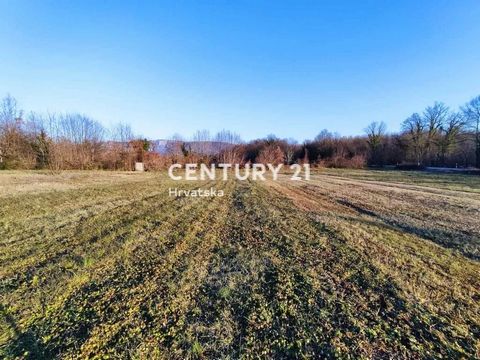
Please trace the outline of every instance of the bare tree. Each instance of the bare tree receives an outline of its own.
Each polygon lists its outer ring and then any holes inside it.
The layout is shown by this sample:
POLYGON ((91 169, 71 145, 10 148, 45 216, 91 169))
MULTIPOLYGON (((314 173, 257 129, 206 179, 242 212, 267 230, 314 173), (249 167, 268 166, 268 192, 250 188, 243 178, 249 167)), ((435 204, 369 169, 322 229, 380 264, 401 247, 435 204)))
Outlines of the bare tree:
POLYGON ((105 130, 100 123, 84 115, 78 114, 65 114, 58 117, 59 142, 63 145, 62 155, 67 167, 84 169, 98 167, 105 134, 105 130))
POLYGON ((290 138, 285 140, 286 144, 285 149, 285 160, 287 164, 293 164, 294 160, 295 153, 299 147, 298 142, 294 139, 290 138))
POLYGON ((0 167, 8 167, 31 168, 35 166, 35 157, 28 134, 26 130, 25 121, 22 119, 23 115, 23 111, 19 109, 16 99, 8 95, 0 102, 0 167))
POLYGON ((465 117, 465 120, 474 135, 475 150, 476 160, 476 167, 480 169, 480 95, 471 100, 466 104, 462 107, 462 111, 465 117))
POLYGON ((382 155, 381 148, 382 144, 386 131, 386 125, 383 121, 381 122, 373 122, 368 125, 364 130, 367 135, 367 142, 369 146, 370 150, 370 159, 372 164, 378 165, 382 165, 382 158, 381 160, 382 155))
POLYGON ((118 142, 122 144, 126 144, 130 141, 135 137, 133 133, 132 129, 130 125, 126 123, 119 122, 112 127, 111 134, 112 140, 118 142))
POLYGON ((453 113, 449 114, 447 118, 443 121, 439 128, 439 136, 437 141, 436 141, 439 151, 440 162, 442 166, 446 166, 446 158, 449 153, 454 149, 457 144, 459 140, 459 136, 465 124, 464 120, 460 113, 453 113))
POLYGON ((242 142, 241 137, 236 133, 223 129, 222 131, 218 132, 215 136, 213 140, 216 143, 223 145, 234 145, 238 144, 242 142))
POLYGON ((121 168, 125 170, 132 170, 134 166, 135 152, 131 144, 131 142, 135 137, 130 125, 125 123, 119 122, 113 126, 110 132, 111 141, 107 143, 107 148, 104 157, 108 167, 116 169, 121 168))
POLYGON ((61 137, 76 144, 91 143, 97 143, 103 140, 105 135, 105 130, 100 123, 84 115, 75 113, 73 114, 69 114, 61 115, 59 119, 61 137))
POLYGON ((432 150, 432 146, 435 144, 435 140, 438 135, 439 131, 441 127, 446 121, 448 117, 449 113, 448 107, 444 104, 440 102, 435 102, 433 106, 430 106, 426 108, 423 114, 423 119, 425 130, 424 153, 427 154, 432 150))
POLYGON ((280 139, 273 135, 244 144, 237 134, 223 129, 212 138, 207 130, 196 131, 191 141, 185 141, 178 135, 169 140, 150 141, 134 136, 130 125, 121 123, 116 125, 108 135, 100 123, 84 115, 78 114, 45 114, 30 113, 25 117, 14 98, 9 95, 0 101, 0 168, 17 168, 86 169, 94 168, 115 169, 131 169, 135 160, 148 162, 147 168, 160 169, 172 162, 219 162, 242 163, 257 161, 279 163, 309 162, 341 167, 363 166, 365 157, 370 154, 370 163, 379 164, 386 162, 390 164, 399 163, 405 160, 415 160, 417 164, 430 163, 451 166, 460 163, 466 166, 473 163, 480 167, 480 95, 461 108, 461 113, 453 113, 442 103, 437 102, 426 108, 422 114, 415 113, 402 123, 402 134, 385 135, 385 123, 374 122, 365 128, 366 136, 344 137, 324 130, 312 141, 307 141, 303 147, 288 139, 280 139))
POLYGON ((31 143, 32 149, 35 155, 36 163, 36 168, 45 168, 51 166, 54 144, 45 127, 46 120, 44 116, 38 113, 30 112, 27 119, 26 126, 26 131, 31 143))
POLYGON ((334 135, 326 129, 324 129, 315 137, 314 141, 319 142, 327 140, 330 140, 334 138, 334 135))
POLYGON ((197 153, 203 155, 211 155, 212 153, 212 146, 210 133, 209 131, 204 129, 205 130, 199 130, 195 132, 192 138, 192 150, 197 153))
POLYGON ((272 145, 268 145, 263 149, 261 150, 259 155, 256 160, 259 163, 276 165, 280 164, 284 164, 285 160, 285 155, 279 146, 274 144, 270 144, 272 145))
POLYGON ((7 94, 2 100, 0 107, 0 129, 8 127, 15 126, 19 119, 23 118, 23 110, 19 109, 18 104, 16 99, 9 94, 7 94))
POLYGON ((408 137, 413 153, 414 158, 418 166, 422 163, 424 155, 425 144, 424 139, 424 132, 425 128, 424 123, 421 117, 418 113, 414 113, 402 123, 402 128, 408 137))
POLYGON ((238 145, 242 142, 241 137, 237 134, 228 130, 223 129, 222 131, 218 132, 215 136, 213 140, 213 144, 214 152, 217 158, 220 163, 243 163, 243 155, 241 150, 238 145))

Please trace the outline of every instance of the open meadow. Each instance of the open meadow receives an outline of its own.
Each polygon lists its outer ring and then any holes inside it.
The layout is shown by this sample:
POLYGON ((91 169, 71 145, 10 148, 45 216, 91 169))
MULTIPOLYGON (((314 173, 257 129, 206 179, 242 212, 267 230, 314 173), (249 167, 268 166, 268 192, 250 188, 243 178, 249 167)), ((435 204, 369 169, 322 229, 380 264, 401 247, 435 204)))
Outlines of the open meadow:
POLYGON ((310 181, 292 181, 284 174, 276 181, 173 181, 164 173, 94 172, 64 172, 4 171, 0 173, 0 358, 131 358, 135 359, 158 358, 468 358, 480 357, 480 176, 357 170, 315 170, 310 181), (169 188, 194 189, 224 189, 224 196, 198 198, 169 196, 169 188))

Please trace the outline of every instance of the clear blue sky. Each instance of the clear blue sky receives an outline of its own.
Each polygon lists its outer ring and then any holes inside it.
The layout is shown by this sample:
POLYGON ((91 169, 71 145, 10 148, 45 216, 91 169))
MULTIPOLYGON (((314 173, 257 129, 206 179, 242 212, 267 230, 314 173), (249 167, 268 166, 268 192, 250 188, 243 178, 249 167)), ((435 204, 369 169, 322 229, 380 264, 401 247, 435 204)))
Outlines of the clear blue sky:
POLYGON ((273 133, 280 137, 293 137, 299 140, 313 138, 323 127, 347 135, 358 134, 371 121, 385 121, 390 131, 398 130, 400 121, 438 99, 455 108, 480 93, 480 1, 379 1, 150 1, 46 1, 0 0, 0 96, 11 92, 25 109, 39 111, 78 111, 89 115, 107 125, 117 121, 130 122, 137 132, 151 138, 165 138, 176 132, 188 136, 198 129, 207 128, 213 132, 225 128, 236 131, 246 140, 273 133))

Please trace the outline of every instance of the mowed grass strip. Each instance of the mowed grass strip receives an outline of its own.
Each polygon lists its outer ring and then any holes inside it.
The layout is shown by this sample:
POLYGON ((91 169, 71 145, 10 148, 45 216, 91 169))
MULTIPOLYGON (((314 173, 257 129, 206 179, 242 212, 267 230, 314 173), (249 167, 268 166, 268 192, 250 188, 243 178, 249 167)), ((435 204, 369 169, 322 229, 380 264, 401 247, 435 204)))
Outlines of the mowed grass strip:
MULTIPOLYGON (((19 333, 37 318, 42 318, 56 300, 64 296, 65 292, 76 291, 76 285, 82 283, 99 269, 105 267, 126 251, 131 244, 137 244, 154 229, 167 226, 175 229, 178 224, 175 218, 179 216, 195 216, 188 208, 196 204, 201 207, 201 203, 189 201, 181 198, 169 197, 166 188, 162 193, 157 193, 158 187, 151 183, 145 183, 144 188, 149 186, 154 195, 138 201, 134 187, 129 193, 132 198, 129 206, 123 206, 116 210, 93 214, 83 223, 72 223, 72 229, 68 229, 62 238, 67 239, 68 243, 52 241, 49 249, 52 253, 43 254, 39 260, 37 255, 23 268, 16 264, 14 271, 6 267, 2 268, 1 292, 4 311, 10 320, 2 322, 15 333, 19 333), (13 282, 11 274, 16 275, 13 282), (47 257, 51 261, 44 261, 47 257), (18 321, 11 322, 18 317, 18 321)), ((185 188, 195 188, 202 184, 183 184, 185 188)), ((12 245, 11 252, 16 249, 12 245)), ((44 241, 52 240, 47 237, 44 241)), ((55 231, 49 235, 54 236, 55 231)))
MULTIPOLYGON (((123 203, 107 210, 103 209, 93 212, 87 217, 70 221, 60 228, 51 228, 46 224, 47 229, 39 235, 34 231, 39 229, 26 229, 25 232, 31 232, 32 250, 25 254, 24 247, 9 243, 4 246, 5 252, 15 258, 18 251, 23 255, 20 259, 10 262, 2 262, 0 294, 7 300, 30 311, 36 308, 35 301, 14 301, 25 297, 29 300, 38 292, 42 297, 41 306, 45 307, 49 297, 58 295, 56 290, 62 290, 63 279, 68 279, 74 275, 86 270, 96 262, 111 255, 116 253, 125 241, 132 237, 138 236, 143 231, 148 231, 148 227, 162 221, 162 217, 172 210, 172 204, 176 198, 169 198, 167 190, 158 184, 154 183, 146 183, 141 187, 150 188, 150 194, 139 194, 133 185, 128 194, 131 198, 123 203)), ((108 192, 105 192, 103 200, 108 203, 108 192)), ((50 211, 54 212, 58 209, 51 206, 50 211)), ((191 187, 199 184, 185 184, 191 187)), ((81 207, 83 203, 79 201, 77 206, 81 207)), ((118 189, 113 189, 109 192, 115 192, 118 189)), ((120 190, 125 193, 125 189, 120 190)))
POLYGON ((459 346, 451 337, 444 343, 442 331, 434 332, 428 319, 433 316, 427 309, 411 304, 391 278, 358 249, 349 245, 347 239, 298 208, 282 194, 253 184, 240 184, 237 188, 229 215, 228 229, 214 253, 207 277, 193 308, 186 319, 184 329, 169 350, 183 357, 200 354, 211 359, 224 356, 249 358, 254 357, 278 358, 287 357, 413 357, 439 355, 458 356, 475 352, 475 336, 459 346))
POLYGON ((260 358, 473 358, 479 353, 480 296, 479 263, 474 258, 476 197, 467 198, 462 190, 448 190, 448 195, 426 184, 412 186, 406 181, 400 188, 389 182, 384 185, 358 179, 333 177, 314 173, 310 182, 289 182, 283 176, 279 182, 172 182, 163 174, 146 174, 142 179, 92 182, 90 177, 75 180, 76 191, 68 186, 60 191, 20 191, 17 195, 0 197, 4 204, 0 245, 7 252, 1 255, 0 357, 9 358, 260 358), (225 197, 203 198, 168 197, 168 187, 207 188, 225 189, 225 197), (448 234, 464 231, 462 241, 473 247, 463 252, 448 234), (433 209, 427 224, 413 212, 414 207, 433 209), (460 224, 452 224, 454 211, 467 218, 460 224))
MULTIPOLYGON (((411 348, 405 355, 428 356, 456 356, 476 356, 480 349, 480 307, 479 303, 480 295, 480 265, 478 261, 473 261, 450 249, 439 246, 435 243, 387 224, 383 220, 368 213, 360 213, 340 204, 332 202, 330 197, 315 196, 311 186, 284 182, 280 184, 268 183, 274 191, 287 197, 309 217, 320 224, 335 237, 343 242, 343 247, 354 251, 368 263, 373 265, 392 285, 408 310, 406 314, 401 316, 406 323, 399 331, 407 338, 406 345, 410 342, 411 348)), ((319 193, 322 193, 322 184, 317 184, 319 193)))
POLYGON ((366 216, 371 220, 384 222, 384 224, 401 231, 419 236, 448 248, 453 249, 464 255, 474 259, 480 260, 480 198, 458 191, 445 193, 437 188, 425 187, 398 187, 387 184, 380 184, 357 180, 339 179, 317 174, 311 181, 307 182, 290 183, 291 186, 301 187, 303 192, 308 193, 312 199, 321 199, 324 204, 329 203, 331 208, 340 213, 349 213, 366 216))
POLYGON ((478 175, 471 175, 455 173, 412 171, 371 170, 355 169, 322 169, 313 173, 314 176, 318 174, 338 178, 383 183, 381 184, 387 185, 391 184, 395 186, 423 187, 427 188, 431 191, 439 192, 438 189, 444 192, 452 191, 466 193, 471 196, 478 196, 480 193, 480 183, 478 175))

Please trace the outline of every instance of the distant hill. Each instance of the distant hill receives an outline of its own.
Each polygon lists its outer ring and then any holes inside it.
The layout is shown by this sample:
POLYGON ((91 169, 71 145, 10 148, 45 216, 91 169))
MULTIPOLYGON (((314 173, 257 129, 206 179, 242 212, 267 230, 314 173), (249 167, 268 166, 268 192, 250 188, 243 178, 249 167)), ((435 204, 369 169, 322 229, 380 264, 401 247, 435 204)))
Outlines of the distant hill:
POLYGON ((151 141, 152 146, 152 150, 160 154, 165 154, 169 152, 169 148, 172 149, 181 144, 185 144, 192 151, 197 153, 210 154, 219 153, 217 152, 235 145, 230 143, 225 142, 211 141, 188 141, 172 140, 158 139, 151 141))

